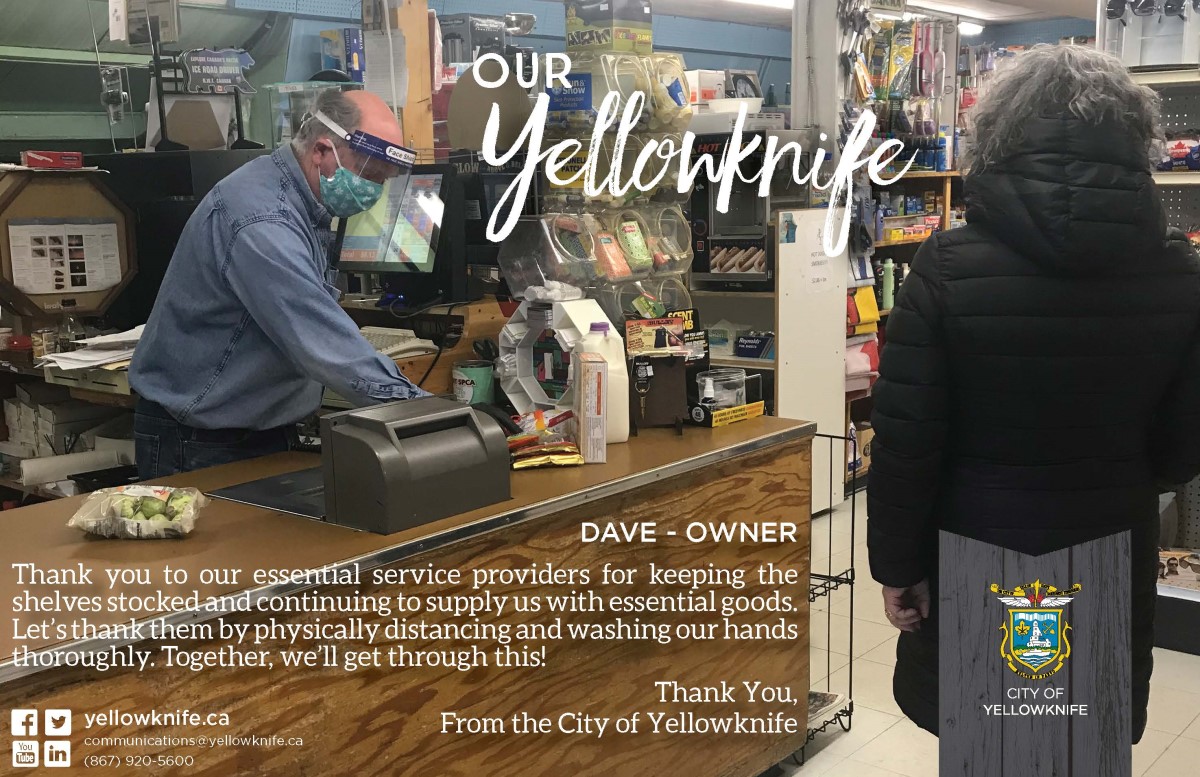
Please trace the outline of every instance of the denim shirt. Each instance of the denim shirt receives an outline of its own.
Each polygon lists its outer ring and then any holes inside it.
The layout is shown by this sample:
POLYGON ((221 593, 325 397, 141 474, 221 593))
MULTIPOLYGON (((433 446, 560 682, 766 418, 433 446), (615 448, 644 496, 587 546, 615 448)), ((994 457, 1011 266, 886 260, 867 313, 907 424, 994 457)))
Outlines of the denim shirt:
POLYGON ((332 237, 329 214, 315 197, 292 150, 287 146, 255 159, 225 178, 203 199, 184 228, 130 367, 130 384, 138 394, 163 406, 180 423, 203 429, 267 429, 299 421, 319 408, 323 384, 357 405, 427 395, 401 374, 393 361, 374 350, 338 303, 340 291, 330 282, 337 274, 328 267, 327 253, 332 237))

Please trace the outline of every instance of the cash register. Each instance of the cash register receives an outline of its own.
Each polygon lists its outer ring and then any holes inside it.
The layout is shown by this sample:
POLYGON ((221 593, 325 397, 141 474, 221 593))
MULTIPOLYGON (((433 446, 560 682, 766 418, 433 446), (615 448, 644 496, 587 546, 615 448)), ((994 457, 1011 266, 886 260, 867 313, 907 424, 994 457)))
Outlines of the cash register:
POLYGON ((427 397, 325 415, 320 422, 321 466, 213 491, 210 496, 290 513, 379 534, 391 534, 454 515, 506 501, 510 498, 510 467, 505 431, 489 416, 460 403, 439 397, 427 397))

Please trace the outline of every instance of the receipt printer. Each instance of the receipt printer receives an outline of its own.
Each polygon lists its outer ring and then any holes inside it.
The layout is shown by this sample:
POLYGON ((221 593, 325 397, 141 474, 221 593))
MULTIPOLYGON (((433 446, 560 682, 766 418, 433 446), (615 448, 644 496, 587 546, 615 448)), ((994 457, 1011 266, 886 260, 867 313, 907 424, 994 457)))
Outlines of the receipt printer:
POLYGON ((443 398, 429 397, 325 415, 320 421, 326 521, 379 534, 389 534, 510 499, 510 466, 505 433, 493 419, 472 410, 469 406, 443 398))

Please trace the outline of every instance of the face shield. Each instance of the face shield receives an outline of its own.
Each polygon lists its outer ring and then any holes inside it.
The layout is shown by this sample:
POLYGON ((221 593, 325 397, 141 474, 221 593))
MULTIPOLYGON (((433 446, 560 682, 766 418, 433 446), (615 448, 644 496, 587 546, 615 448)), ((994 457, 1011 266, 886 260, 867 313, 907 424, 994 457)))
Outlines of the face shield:
POLYGON ((407 185, 407 181, 415 160, 415 152, 405 147, 397 145, 377 136, 358 130, 349 132, 318 110, 312 115, 312 119, 321 122, 349 147, 352 154, 347 154, 335 146, 334 150, 340 165, 351 173, 376 184, 390 183, 390 188, 400 187, 401 192, 407 185))

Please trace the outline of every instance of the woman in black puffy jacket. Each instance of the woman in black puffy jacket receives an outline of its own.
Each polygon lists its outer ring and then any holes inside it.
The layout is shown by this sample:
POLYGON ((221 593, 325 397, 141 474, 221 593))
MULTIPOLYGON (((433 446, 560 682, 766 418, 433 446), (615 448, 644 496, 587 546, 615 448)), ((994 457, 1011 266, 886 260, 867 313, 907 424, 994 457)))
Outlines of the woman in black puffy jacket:
POLYGON ((1132 531, 1133 733, 1138 742, 1145 727, 1151 669, 1158 540, 1157 483, 1185 483, 1200 471, 1200 262, 1180 232, 1169 233, 1151 171, 1151 152, 1159 133, 1157 95, 1133 82, 1120 62, 1107 54, 1075 46, 1040 46, 1024 54, 996 80, 973 116, 975 149, 965 184, 968 227, 935 235, 920 248, 889 319, 872 419, 875 431, 868 497, 868 541, 872 576, 884 586, 885 611, 900 633, 894 683, 897 704, 920 727, 938 733, 937 532, 941 529, 1029 554, 1041 554, 1126 530, 1132 531))

